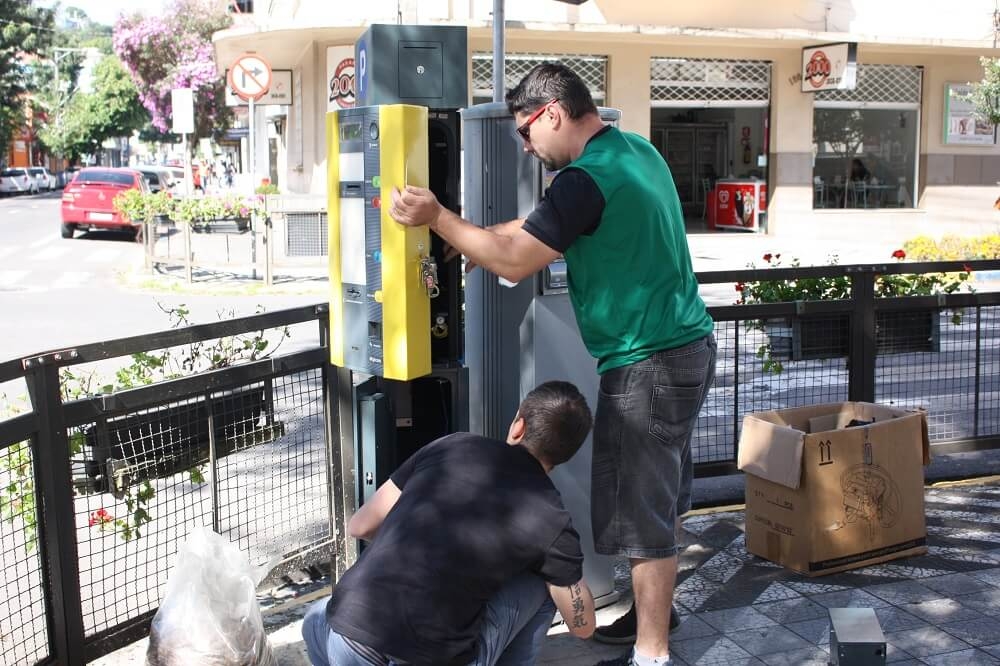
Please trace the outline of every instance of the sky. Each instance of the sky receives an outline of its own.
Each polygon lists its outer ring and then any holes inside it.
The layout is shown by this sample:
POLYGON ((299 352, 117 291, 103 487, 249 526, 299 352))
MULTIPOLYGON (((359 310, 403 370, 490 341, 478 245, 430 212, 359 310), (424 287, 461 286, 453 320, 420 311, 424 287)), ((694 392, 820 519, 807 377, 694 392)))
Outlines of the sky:
MULTIPOLYGON (((121 13, 132 13, 138 11, 145 13, 160 13, 166 0, 143 0, 139 2, 132 0, 61 0, 62 7, 76 6, 83 10, 95 22, 107 25, 114 25, 117 18, 121 13)), ((38 5, 51 6, 56 3, 48 0, 42 0, 38 5)))

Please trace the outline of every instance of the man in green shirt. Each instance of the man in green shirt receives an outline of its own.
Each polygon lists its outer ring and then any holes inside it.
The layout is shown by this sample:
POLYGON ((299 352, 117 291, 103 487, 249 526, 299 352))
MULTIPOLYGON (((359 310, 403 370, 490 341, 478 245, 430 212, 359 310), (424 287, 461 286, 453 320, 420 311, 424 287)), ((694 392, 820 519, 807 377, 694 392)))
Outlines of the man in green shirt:
POLYGON ((585 83, 571 70, 559 64, 542 64, 530 71, 505 97, 525 149, 550 170, 559 171, 541 202, 528 216, 483 230, 442 207, 429 190, 409 186, 393 193, 390 215, 404 225, 427 225, 467 259, 467 269, 478 266, 514 282, 527 278, 563 254, 567 262, 570 295, 583 341, 597 361, 600 386, 594 429, 591 511, 596 552, 630 558, 637 622, 634 652, 613 663, 669 664, 668 631, 677 567, 676 519, 690 508, 692 465, 690 442, 697 415, 714 378, 716 349, 713 324, 699 295, 686 238, 680 202, 669 169, 658 151, 645 138, 604 125, 585 83))

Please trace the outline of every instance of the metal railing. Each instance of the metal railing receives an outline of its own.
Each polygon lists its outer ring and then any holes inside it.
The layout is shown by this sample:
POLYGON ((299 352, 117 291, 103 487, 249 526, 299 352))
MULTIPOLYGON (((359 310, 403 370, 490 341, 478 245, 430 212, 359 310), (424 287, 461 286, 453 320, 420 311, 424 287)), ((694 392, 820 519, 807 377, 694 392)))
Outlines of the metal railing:
POLYGON ((328 563, 346 554, 343 532, 335 528, 345 520, 343 475, 339 470, 338 406, 328 399, 336 394, 337 370, 329 366, 325 343, 328 325, 325 306, 310 306, 40 354, 0 364, 0 384, 21 378, 27 383, 30 410, 0 422, 0 474, 5 491, 0 536, 0 560, 5 570, 0 616, 0 664, 54 663, 72 665, 85 663, 146 635, 167 581, 169 563, 190 528, 208 524, 241 546, 255 566, 270 564, 272 577, 317 563, 328 563), (321 344, 299 351, 219 368, 118 392, 65 400, 60 371, 71 367, 258 331, 267 331, 316 321, 321 344))
MULTIPOLYGON (((169 563, 189 528, 206 523, 238 543, 256 565, 281 560, 276 572, 330 559, 334 579, 352 560, 344 528, 355 502, 352 385, 349 371, 329 366, 327 307, 315 305, 71 348, 0 363, 0 383, 23 379, 28 386, 29 409, 0 422, 0 488, 6 489, 0 519, 0 561, 5 573, 0 608, 0 663, 80 665, 145 636, 167 580, 169 563), (313 322, 319 327, 318 342, 298 351, 186 375, 137 388, 64 400, 60 370, 209 340, 313 322), (125 540, 119 521, 142 532, 125 540)), ((965 263, 949 262, 729 271, 699 274, 702 285, 811 277, 848 277, 853 285, 850 299, 712 307, 719 347, 716 381, 697 424, 693 453, 699 477, 735 472, 739 426, 745 413, 824 402, 863 400, 927 409, 933 449, 952 452, 1000 445, 1000 292, 875 299, 877 275, 964 270, 965 263), (767 370, 760 349, 781 360, 781 371, 767 370)), ((966 262, 974 270, 1000 270, 1000 261, 966 262)))

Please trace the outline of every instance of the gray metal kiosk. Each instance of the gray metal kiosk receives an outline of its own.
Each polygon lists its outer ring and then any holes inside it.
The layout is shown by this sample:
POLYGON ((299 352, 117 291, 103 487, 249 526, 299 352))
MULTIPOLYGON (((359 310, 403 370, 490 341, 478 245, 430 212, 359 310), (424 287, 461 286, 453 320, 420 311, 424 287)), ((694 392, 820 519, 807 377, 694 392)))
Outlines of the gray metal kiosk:
MULTIPOLYGON (((465 363, 469 373, 469 422, 471 431, 502 439, 521 398, 538 383, 558 379, 576 383, 593 410, 597 399, 596 362, 583 346, 568 295, 565 264, 558 260, 532 278, 513 285, 479 269, 467 275, 465 291, 465 363)), ((524 152, 521 140, 516 137, 514 122, 504 103, 486 103, 462 110, 464 145, 464 217, 482 227, 525 216, 539 200, 550 177, 537 160, 524 152)), ((615 601, 613 558, 594 553, 590 511, 590 499, 592 442, 589 437, 577 455, 553 471, 553 479, 581 537, 585 558, 584 575, 599 607, 615 601)), ((604 122, 617 123, 621 113, 613 109, 599 109, 604 122)))

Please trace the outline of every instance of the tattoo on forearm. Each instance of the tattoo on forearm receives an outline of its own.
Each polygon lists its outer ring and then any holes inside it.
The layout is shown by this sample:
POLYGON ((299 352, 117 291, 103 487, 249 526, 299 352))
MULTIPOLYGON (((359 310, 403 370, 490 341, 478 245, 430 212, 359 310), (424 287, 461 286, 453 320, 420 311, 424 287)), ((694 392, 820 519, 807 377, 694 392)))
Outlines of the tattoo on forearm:
POLYGON ((579 584, 575 584, 570 587, 570 595, 573 611, 573 616, 571 622, 573 628, 582 628, 587 626, 587 622, 584 616, 585 610, 585 604, 582 595, 582 591, 579 584))

